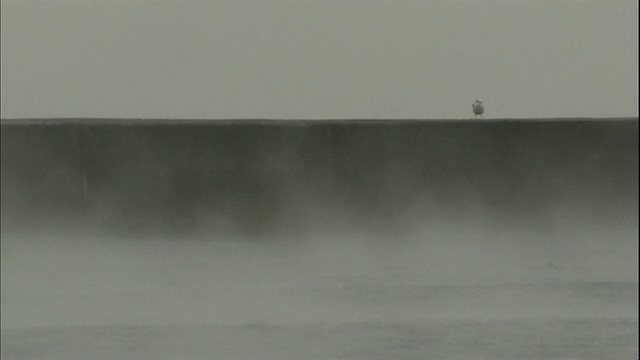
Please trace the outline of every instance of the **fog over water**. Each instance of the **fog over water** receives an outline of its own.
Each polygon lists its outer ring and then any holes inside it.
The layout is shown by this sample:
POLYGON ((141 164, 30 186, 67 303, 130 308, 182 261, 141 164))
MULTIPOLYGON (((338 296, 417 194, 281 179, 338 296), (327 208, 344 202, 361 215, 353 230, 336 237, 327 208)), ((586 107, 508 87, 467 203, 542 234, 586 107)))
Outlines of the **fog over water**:
POLYGON ((638 355, 638 119, 609 120, 399 121, 318 121, 172 122, 66 121, 25 124, 3 123, 1 135, 2 225, 2 359, 111 357, 116 358, 357 358, 462 358, 503 359, 528 358, 605 358, 638 355))

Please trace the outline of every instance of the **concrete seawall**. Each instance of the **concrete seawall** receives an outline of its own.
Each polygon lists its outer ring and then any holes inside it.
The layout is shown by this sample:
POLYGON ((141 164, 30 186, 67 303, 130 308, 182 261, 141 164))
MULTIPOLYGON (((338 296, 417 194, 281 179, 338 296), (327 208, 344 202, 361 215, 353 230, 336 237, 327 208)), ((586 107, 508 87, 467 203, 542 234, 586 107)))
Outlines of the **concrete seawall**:
POLYGON ((521 121, 281 121, 208 122, 108 121, 104 122, 60 121, 2 122, 2 222, 3 234, 37 228, 42 231, 76 226, 111 233, 152 234, 175 234, 198 237, 208 233, 252 237, 293 234, 331 227, 343 227, 373 234, 396 233, 412 227, 442 224, 478 224, 508 228, 553 229, 580 224, 594 224, 637 227, 638 203, 638 119, 619 120, 521 121))

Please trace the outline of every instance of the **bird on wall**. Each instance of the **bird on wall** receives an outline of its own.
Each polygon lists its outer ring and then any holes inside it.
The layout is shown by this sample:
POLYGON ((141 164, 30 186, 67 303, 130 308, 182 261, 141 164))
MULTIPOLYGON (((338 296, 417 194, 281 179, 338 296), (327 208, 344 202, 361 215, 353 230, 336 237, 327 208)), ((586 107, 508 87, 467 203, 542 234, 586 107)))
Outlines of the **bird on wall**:
POLYGON ((479 99, 477 99, 472 105, 472 109, 474 113, 474 117, 477 117, 479 114, 482 118, 482 114, 484 113, 484 107, 483 102, 479 99))

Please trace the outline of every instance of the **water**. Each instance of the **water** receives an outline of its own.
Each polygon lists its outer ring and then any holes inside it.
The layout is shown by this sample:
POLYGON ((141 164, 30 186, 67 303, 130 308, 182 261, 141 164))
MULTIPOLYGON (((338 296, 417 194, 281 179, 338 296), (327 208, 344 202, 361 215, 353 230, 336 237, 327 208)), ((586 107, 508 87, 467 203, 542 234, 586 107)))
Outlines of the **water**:
POLYGON ((268 325, 256 326, 210 326, 192 325, 121 327, 61 328, 12 332, 2 338, 6 343, 2 358, 55 359, 120 358, 151 359, 345 359, 422 359, 426 358, 443 359, 584 359, 635 358, 637 352, 637 334, 637 324, 621 321, 530 321, 426 323, 418 325, 405 323, 311 324, 291 326, 268 325))
POLYGON ((246 125, 104 125, 6 126, 2 127, 2 359, 256 359, 580 359, 637 358, 638 350, 637 120, 613 121, 458 123, 411 122, 363 124, 350 123, 246 125))
POLYGON ((446 265, 433 260, 417 246, 406 246, 409 254, 393 254, 387 260, 354 256, 366 247, 333 244, 331 248, 319 252, 312 246, 289 251, 277 245, 229 243, 225 244, 156 242, 142 246, 86 242, 82 245, 44 238, 42 244, 22 243, 2 253, 2 359, 152 358, 157 359, 257 358, 354 359, 389 358, 568 359, 631 358, 637 351, 637 282, 579 280, 579 269, 557 270, 525 263, 517 273, 512 263, 482 264, 493 276, 478 274, 457 264, 446 265))

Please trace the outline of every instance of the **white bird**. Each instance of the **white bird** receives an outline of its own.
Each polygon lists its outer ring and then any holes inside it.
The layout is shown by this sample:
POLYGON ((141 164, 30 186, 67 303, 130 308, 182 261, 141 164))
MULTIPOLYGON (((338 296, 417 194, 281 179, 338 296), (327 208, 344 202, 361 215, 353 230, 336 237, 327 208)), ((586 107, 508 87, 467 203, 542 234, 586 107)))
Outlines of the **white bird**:
POLYGON ((481 100, 479 99, 477 99, 472 105, 472 110, 474 113, 474 117, 477 117, 479 114, 481 117, 484 112, 484 106, 481 100))

